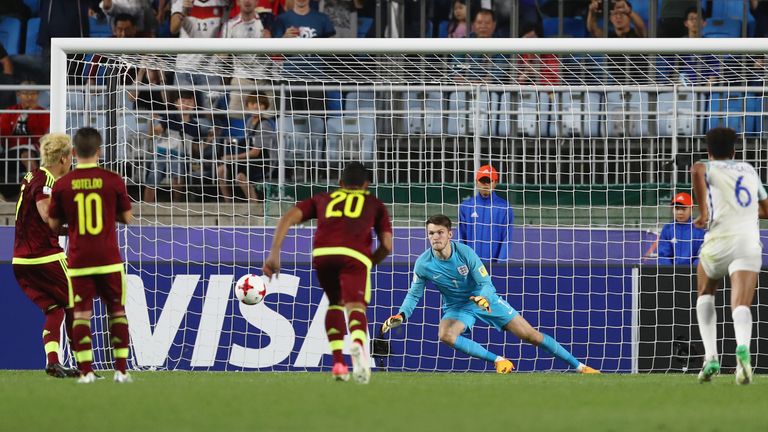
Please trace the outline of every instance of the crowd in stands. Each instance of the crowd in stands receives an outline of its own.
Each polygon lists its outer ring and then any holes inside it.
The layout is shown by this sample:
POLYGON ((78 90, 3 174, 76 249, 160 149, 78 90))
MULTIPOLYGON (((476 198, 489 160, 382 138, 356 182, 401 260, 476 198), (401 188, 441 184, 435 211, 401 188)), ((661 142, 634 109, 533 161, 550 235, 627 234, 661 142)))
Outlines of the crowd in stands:
MULTIPOLYGON (((49 77, 50 39, 56 37, 178 37, 183 38, 396 37, 493 38, 504 37, 633 37, 662 36, 685 37, 764 36, 768 33, 768 0, 713 0, 658 0, 657 7, 650 7, 650 0, 577 0, 561 2, 554 0, 407 0, 396 2, 402 19, 392 23, 389 0, 3 0, 0 10, 0 84, 47 84, 49 77), (651 25, 649 13, 656 10, 655 25, 651 25)), ((267 176, 263 163, 255 165, 248 161, 264 159, 266 150, 274 146, 274 96, 257 92, 179 91, 142 90, 132 96, 136 109, 158 111, 221 107, 223 99, 231 112, 252 112, 241 116, 243 134, 236 136, 222 132, 215 118, 186 114, 156 115, 148 133, 155 136, 157 157, 148 171, 143 199, 154 201, 155 187, 164 181, 180 188, 182 175, 218 178, 223 199, 231 198, 233 180, 244 197, 255 200, 257 195, 251 183, 267 176), (229 163, 190 166, 183 160, 190 155, 229 163), (222 135, 236 145, 223 148, 215 143, 222 135)), ((1 160, 19 159, 22 163, 3 169, 1 184, 14 184, 26 170, 34 167, 39 137, 47 131, 48 114, 29 112, 46 109, 38 102, 39 90, 25 89, 15 92, 0 92, 0 107, 6 111, 0 117, 1 160)), ((233 78, 201 73, 169 73, 151 69, 132 71, 136 83, 203 87, 225 85, 240 88, 260 83, 244 77, 235 58, 233 78)), ((506 76, 501 66, 507 60, 501 56, 455 55, 452 62, 461 65, 455 77, 460 81, 503 82, 506 76)), ((560 83, 559 59, 552 55, 523 55, 518 82, 529 80, 542 84, 560 83)), ((292 99, 291 109, 328 109, 329 93, 308 91, 292 99)), ((207 60, 202 55, 181 54, 176 61, 179 70, 192 71, 207 60)), ((287 59, 284 68, 303 66, 287 59)))

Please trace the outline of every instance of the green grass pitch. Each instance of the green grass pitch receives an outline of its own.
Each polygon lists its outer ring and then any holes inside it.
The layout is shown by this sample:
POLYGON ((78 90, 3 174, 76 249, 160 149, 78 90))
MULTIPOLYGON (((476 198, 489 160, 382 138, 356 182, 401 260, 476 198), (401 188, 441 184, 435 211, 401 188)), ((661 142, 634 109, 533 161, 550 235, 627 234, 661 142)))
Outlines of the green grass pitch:
POLYGON ((0 430, 5 431, 250 431, 385 431, 389 432, 456 431, 651 431, 740 432, 768 430, 768 381, 758 375, 751 386, 735 386, 732 375, 719 376, 706 386, 698 384, 694 375, 625 375, 607 374, 596 376, 554 373, 522 373, 507 375, 488 373, 375 373, 369 386, 332 382, 329 373, 179 372, 134 372, 134 384, 120 385, 111 382, 112 373, 105 373, 107 379, 88 385, 77 385, 75 381, 49 378, 41 371, 0 371, 0 430))

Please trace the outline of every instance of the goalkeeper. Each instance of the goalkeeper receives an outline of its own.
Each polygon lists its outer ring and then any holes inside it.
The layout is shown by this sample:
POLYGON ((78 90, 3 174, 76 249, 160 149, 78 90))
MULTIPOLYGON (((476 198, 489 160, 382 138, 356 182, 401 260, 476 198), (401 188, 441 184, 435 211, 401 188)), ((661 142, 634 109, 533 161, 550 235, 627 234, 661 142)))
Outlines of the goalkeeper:
POLYGON ((515 368, 511 361, 490 352, 477 343, 461 335, 478 319, 498 329, 511 332, 524 341, 543 348, 556 357, 563 360, 580 373, 594 374, 598 371, 580 362, 549 335, 538 332, 512 307, 498 295, 485 268, 477 255, 470 247, 452 240, 451 220, 446 215, 438 214, 427 219, 427 233, 431 248, 425 251, 416 261, 412 283, 407 295, 397 314, 387 319, 382 326, 382 334, 400 325, 410 316, 424 293, 426 280, 431 280, 443 296, 443 315, 439 324, 439 340, 444 343, 470 356, 494 362, 497 373, 509 373, 515 368))

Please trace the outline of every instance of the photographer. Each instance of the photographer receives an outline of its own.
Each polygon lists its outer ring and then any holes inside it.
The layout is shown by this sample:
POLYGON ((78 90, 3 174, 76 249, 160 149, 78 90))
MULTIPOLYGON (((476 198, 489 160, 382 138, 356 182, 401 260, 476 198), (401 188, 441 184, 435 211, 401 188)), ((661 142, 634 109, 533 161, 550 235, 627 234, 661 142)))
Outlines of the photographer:
MULTIPOLYGON (((633 11, 630 2, 625 0, 610 0, 610 22, 614 28, 608 32, 608 38, 629 38, 646 37, 646 31, 644 23, 641 17, 633 11)), ((593 37, 604 37, 604 30, 598 25, 598 21, 602 21, 602 17, 604 4, 604 0, 592 0, 589 7, 587 19, 587 29, 593 37)))

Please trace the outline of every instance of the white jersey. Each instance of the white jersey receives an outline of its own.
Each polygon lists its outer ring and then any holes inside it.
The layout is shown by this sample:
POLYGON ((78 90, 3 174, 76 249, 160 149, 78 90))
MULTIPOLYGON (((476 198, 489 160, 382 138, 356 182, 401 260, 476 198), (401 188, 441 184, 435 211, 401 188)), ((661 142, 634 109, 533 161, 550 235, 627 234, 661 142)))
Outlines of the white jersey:
MULTIPOLYGON (((227 38, 261 38, 264 28, 258 15, 253 19, 245 22, 240 15, 228 21, 222 33, 222 37, 227 38)), ((249 76, 258 75, 253 70, 257 63, 258 56, 245 54, 237 54, 233 61, 234 65, 234 75, 243 78, 249 76)))
POLYGON ((707 239, 714 238, 741 236, 759 237, 758 201, 768 198, 766 191, 756 171, 749 163, 732 160, 705 161, 709 214, 709 231, 706 236, 707 239))
MULTIPOLYGON (((231 0, 194 0, 192 9, 187 16, 183 18, 180 34, 180 38, 217 38, 221 32, 222 24, 228 19, 222 15, 228 12, 228 6, 231 0)), ((203 64, 207 56, 196 54, 179 54, 177 61, 177 67, 185 69, 193 69, 203 64)), ((179 13, 184 13, 183 8, 183 0, 173 0, 171 11, 172 14, 179 13)))

